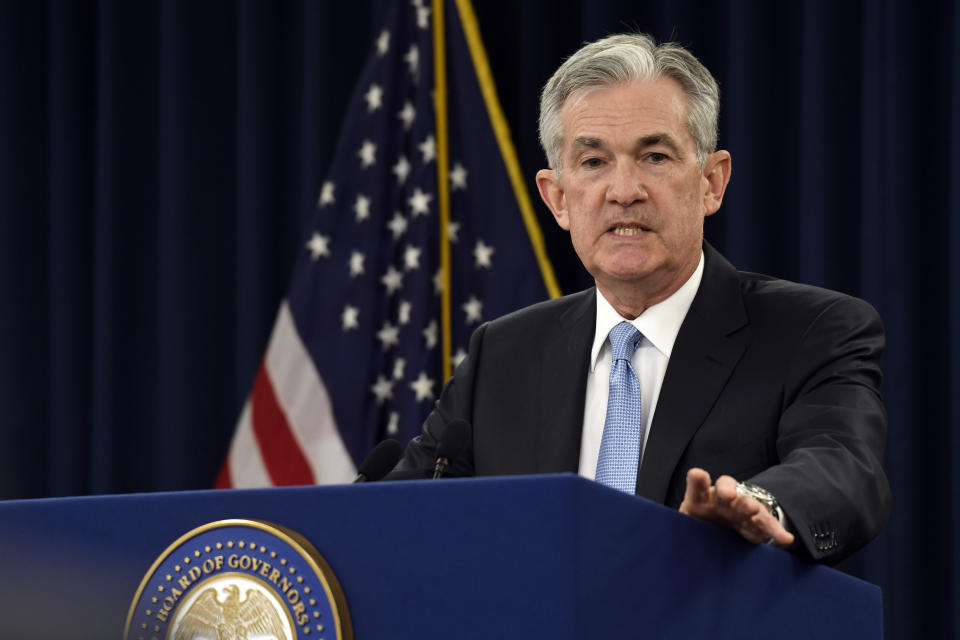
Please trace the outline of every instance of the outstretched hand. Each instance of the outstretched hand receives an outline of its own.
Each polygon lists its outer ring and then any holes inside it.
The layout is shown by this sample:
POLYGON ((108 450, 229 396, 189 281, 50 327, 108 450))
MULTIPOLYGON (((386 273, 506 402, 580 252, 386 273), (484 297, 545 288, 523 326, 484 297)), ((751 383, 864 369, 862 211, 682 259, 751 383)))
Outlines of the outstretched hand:
POLYGON ((693 468, 688 471, 685 497, 678 511, 682 513, 728 527, 736 531, 750 542, 759 543, 775 542, 783 546, 788 546, 794 542, 794 535, 787 531, 766 507, 751 496, 737 491, 737 482, 733 477, 725 475, 718 478, 716 484, 712 484, 709 473, 702 469, 693 468))

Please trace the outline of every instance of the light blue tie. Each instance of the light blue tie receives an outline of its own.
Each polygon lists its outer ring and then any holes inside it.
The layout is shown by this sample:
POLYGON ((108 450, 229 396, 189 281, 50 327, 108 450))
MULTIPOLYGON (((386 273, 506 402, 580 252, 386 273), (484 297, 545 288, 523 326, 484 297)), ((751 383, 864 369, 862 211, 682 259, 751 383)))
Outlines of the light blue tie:
POLYGON ((621 322, 612 329, 608 335, 612 350, 613 360, 609 383, 609 396, 596 473, 596 481, 629 494, 635 493, 642 433, 641 393, 638 380, 631 364, 633 354, 643 335, 629 322, 621 322))

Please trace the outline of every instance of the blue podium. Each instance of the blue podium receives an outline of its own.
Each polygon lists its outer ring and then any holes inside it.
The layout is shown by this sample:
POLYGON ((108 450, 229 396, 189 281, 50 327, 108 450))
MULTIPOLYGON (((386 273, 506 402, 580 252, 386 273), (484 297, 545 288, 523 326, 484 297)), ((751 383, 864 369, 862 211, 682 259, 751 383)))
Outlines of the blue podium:
POLYGON ((181 535, 209 522, 236 518, 274 522, 299 533, 317 548, 340 580, 356 639, 420 638, 769 638, 882 638, 881 594, 878 587, 771 547, 750 545, 732 533, 639 498, 627 496, 572 475, 389 482, 361 485, 123 495, 0 502, 0 638, 120 638, 137 588, 157 557, 181 535))

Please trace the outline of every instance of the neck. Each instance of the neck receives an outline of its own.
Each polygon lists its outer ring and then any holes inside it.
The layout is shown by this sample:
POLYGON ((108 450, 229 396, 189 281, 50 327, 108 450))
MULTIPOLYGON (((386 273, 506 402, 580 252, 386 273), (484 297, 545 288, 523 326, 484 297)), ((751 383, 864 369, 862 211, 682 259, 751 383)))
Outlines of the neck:
POLYGON ((647 309, 667 299, 683 286, 696 270, 699 260, 699 255, 697 260, 688 267, 676 273, 673 278, 664 283, 651 283, 652 276, 640 282, 634 281, 621 281, 605 282, 595 279, 595 284, 601 293, 619 315, 628 320, 633 320, 639 316, 647 309))

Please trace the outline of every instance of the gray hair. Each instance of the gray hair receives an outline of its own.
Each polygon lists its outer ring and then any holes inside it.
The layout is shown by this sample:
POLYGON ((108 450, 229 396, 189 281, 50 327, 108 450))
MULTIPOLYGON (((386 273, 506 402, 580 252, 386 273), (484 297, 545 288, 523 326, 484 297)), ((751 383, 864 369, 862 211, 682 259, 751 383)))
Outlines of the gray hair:
POLYGON ((563 139, 560 114, 565 103, 575 93, 626 83, 632 80, 651 80, 666 76, 676 80, 682 87, 688 98, 687 126, 695 142, 698 161, 702 169, 705 165, 707 156, 716 149, 718 133, 719 101, 719 87, 710 72, 689 51, 674 43, 655 44, 653 38, 645 34, 618 34, 587 44, 567 59, 547 82, 541 95, 539 125, 540 142, 547 156, 549 166, 560 174, 563 139))

